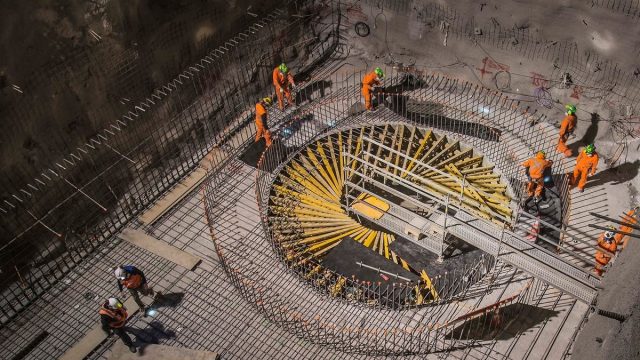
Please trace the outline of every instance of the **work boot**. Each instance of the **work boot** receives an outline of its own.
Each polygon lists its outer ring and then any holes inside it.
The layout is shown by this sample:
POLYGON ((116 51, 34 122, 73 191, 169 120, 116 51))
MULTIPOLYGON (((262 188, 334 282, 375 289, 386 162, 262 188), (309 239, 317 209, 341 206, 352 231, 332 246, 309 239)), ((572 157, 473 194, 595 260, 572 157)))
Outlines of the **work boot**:
POLYGON ((146 306, 142 307, 140 307, 140 310, 145 318, 148 316, 147 313, 148 307, 146 306))
POLYGON ((130 347, 129 345, 129 349, 132 353, 136 353, 137 352, 137 348, 135 346, 131 345, 130 347))

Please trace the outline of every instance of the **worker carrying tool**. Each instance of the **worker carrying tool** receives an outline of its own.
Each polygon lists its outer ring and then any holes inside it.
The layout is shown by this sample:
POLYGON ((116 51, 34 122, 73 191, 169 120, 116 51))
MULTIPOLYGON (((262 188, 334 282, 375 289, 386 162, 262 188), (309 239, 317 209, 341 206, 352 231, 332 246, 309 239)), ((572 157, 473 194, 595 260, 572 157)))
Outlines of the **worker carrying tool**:
POLYGON ((103 331, 109 336, 112 334, 116 334, 129 349, 132 353, 136 353, 137 349, 133 344, 131 337, 125 332, 124 328, 128 315, 127 310, 119 299, 114 297, 111 297, 104 302, 99 311, 101 324, 103 331))
POLYGON ((611 253, 615 254, 617 250, 617 245, 614 238, 615 236, 615 226, 608 226, 609 230, 608 230, 601 234, 598 240, 598 250, 596 250, 595 258, 596 262, 594 269, 597 275, 602 276, 604 271, 604 267, 608 264, 613 256, 611 253))
POLYGON ((566 143, 570 136, 573 135, 577 122, 576 109, 575 105, 567 104, 565 107, 566 111, 565 116, 561 123, 559 133, 559 138, 557 148, 558 152, 563 153, 566 157, 570 157, 572 153, 571 149, 567 147, 566 143))
POLYGON ((595 150, 595 146, 592 144, 588 144, 578 156, 576 162, 576 166, 572 175, 571 184, 578 187, 579 191, 583 193, 587 180, 587 178, 595 175, 597 167, 599 161, 599 157, 595 150))
POLYGON ((544 151, 538 151, 535 156, 522 163, 522 165, 525 169, 528 180, 527 189, 528 198, 525 202, 525 204, 533 197, 534 197, 536 204, 540 201, 544 187, 544 170, 552 166, 552 161, 546 159, 546 155, 544 151))
POLYGON ((140 298, 140 294, 147 296, 153 296, 155 301, 163 296, 160 292, 155 292, 148 284, 145 276, 143 272, 134 266, 130 265, 120 265, 113 271, 117 280, 118 287, 121 292, 123 291, 123 286, 127 288, 145 317, 148 315, 146 313, 147 307, 140 298))
POLYGON ((295 105, 291 93, 291 87, 296 87, 293 77, 285 63, 281 63, 280 65, 276 67, 273 71, 273 82, 278 100, 278 103, 280 110, 284 110, 285 106, 284 101, 285 96, 289 105, 295 105))
POLYGON ((271 134, 269 130, 267 121, 268 113, 267 108, 273 104, 272 98, 266 97, 257 102, 255 106, 255 122, 257 130, 255 138, 255 142, 257 142, 264 137, 267 148, 272 144, 271 134))
POLYGON ((376 66, 375 70, 365 75, 362 81, 362 96, 364 97, 365 105, 366 110, 373 110, 373 106, 372 101, 374 86, 380 86, 383 78, 384 78, 384 74, 381 68, 377 67, 376 66))

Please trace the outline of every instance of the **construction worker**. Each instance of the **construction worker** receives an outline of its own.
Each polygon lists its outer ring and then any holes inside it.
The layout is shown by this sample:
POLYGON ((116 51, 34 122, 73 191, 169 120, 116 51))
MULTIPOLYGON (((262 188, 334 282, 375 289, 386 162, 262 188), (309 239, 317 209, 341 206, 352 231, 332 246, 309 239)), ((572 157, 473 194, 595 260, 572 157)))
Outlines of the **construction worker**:
POLYGON ((546 155, 544 151, 538 151, 535 157, 529 159, 522 163, 522 166, 526 168, 526 172, 528 180, 527 189, 528 198, 525 202, 525 205, 533 196, 537 204, 540 201, 544 187, 544 170, 552 166, 552 161, 546 159, 546 155))
MULTIPOLYGON (((620 232, 629 233, 633 231, 635 226, 638 222, 636 214, 638 208, 636 207, 630 210, 622 216, 622 221, 628 225, 621 225, 619 229, 620 232)), ((626 245, 626 241, 629 237, 623 234, 616 233, 614 237, 617 246, 624 248, 626 245)))
POLYGON ((130 265, 120 265, 113 271, 117 280, 118 287, 121 292, 123 291, 123 287, 127 288, 145 317, 147 316, 146 312, 147 308, 140 298, 140 294, 147 296, 153 296, 155 300, 162 297, 160 292, 155 293, 153 289, 148 284, 145 276, 143 272, 134 266, 130 265))
POLYGON ((611 259, 613 255, 611 253, 615 254, 617 250, 617 245, 614 239, 615 233, 611 230, 615 230, 615 226, 608 226, 609 230, 608 230, 601 234, 598 240, 598 250, 596 250, 595 259, 596 260, 595 269, 594 269, 597 275, 602 276, 604 271, 604 267, 608 264, 611 259))
POLYGON ((119 299, 114 297, 111 297, 104 302, 99 311, 102 328, 109 337, 112 333, 117 335, 129 349, 132 353, 136 353, 137 351, 130 336, 125 332, 124 328, 128 315, 127 310, 119 299))
POLYGON ((268 115, 267 108, 271 106, 273 102, 271 98, 266 97, 257 102, 255 108, 256 115, 255 120, 257 131, 256 130, 255 142, 257 142, 264 137, 267 148, 272 144, 271 134, 268 127, 267 118, 268 115))
POLYGON ((563 153, 566 157, 570 157, 572 155, 572 151, 567 147, 566 143, 568 139, 574 132, 577 121, 576 111, 576 107, 570 103, 565 106, 566 111, 565 116, 560 125, 559 138, 557 148, 558 152, 563 153))
POLYGON ((284 110, 284 98, 286 97, 287 101, 289 105, 294 105, 291 93, 291 88, 296 86, 292 75, 289 71, 289 69, 285 63, 282 63, 273 70, 273 82, 278 99, 278 103, 280 110, 284 110))
POLYGON ((377 67, 376 66, 375 70, 365 75, 362 81, 362 96, 364 97, 365 105, 366 110, 373 110, 372 98, 374 86, 378 86, 381 85, 381 82, 384 77, 384 74, 381 68, 377 67))
POLYGON ((587 177, 591 177, 595 174, 599 160, 599 157, 595 150, 595 146, 592 144, 588 144, 585 148, 578 156, 576 162, 576 166, 574 170, 571 182, 573 186, 577 186, 580 192, 583 192, 587 181, 587 177))

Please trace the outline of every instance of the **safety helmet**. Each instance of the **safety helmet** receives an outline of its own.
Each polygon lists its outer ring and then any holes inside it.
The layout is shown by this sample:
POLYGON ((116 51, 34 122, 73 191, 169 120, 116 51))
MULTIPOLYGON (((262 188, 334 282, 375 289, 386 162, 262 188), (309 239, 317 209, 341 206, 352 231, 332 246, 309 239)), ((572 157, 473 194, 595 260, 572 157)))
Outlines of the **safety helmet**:
POLYGON ((536 158, 539 159, 544 160, 546 157, 546 152, 541 150, 536 153, 536 158))
POLYGON ((281 63, 278 67, 279 71, 283 73, 283 74, 287 74, 289 71, 289 69, 285 63, 281 63))
POLYGON ((123 307, 123 305, 121 301, 117 298, 114 297, 110 297, 107 302, 109 307, 113 309, 119 309, 123 307))
POLYGON ((590 144, 586 146, 584 152, 587 154, 593 154, 595 152, 595 148, 594 144, 590 144))
POLYGON ((606 227, 610 230, 605 231, 604 236, 605 240, 609 241, 614 238, 615 232, 612 230, 615 230, 615 227, 611 225, 610 225, 606 227))
POLYGON ((571 104, 567 104, 566 106, 565 104, 566 113, 570 115, 572 115, 576 113, 576 106, 571 104))
POLYGON ((261 103, 262 101, 265 105, 270 106, 274 103, 273 102, 271 98, 270 97, 266 97, 262 99, 261 98, 261 103))
POLYGON ((122 266, 118 266, 115 270, 114 273, 116 278, 120 280, 122 280, 126 279, 129 275, 122 266))
POLYGON ((374 71, 374 72, 378 77, 382 78, 384 77, 384 73, 380 67, 376 67, 374 71))

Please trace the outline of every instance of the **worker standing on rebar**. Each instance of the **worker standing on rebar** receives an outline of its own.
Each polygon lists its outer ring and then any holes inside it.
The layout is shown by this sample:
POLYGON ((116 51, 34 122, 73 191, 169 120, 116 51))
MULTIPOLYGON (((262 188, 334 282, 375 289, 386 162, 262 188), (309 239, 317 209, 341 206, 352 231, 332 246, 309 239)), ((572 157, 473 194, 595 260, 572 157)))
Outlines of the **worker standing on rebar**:
POLYGON ((278 102, 280 110, 284 110, 285 106, 284 101, 285 96, 289 105, 295 105, 291 93, 291 87, 296 87, 293 77, 285 63, 282 63, 273 70, 273 84, 275 88, 276 94, 278 98, 278 102))
POLYGON ((272 144, 271 134, 268 127, 267 119, 268 115, 267 108, 271 106, 273 102, 271 98, 266 97, 257 102, 255 108, 256 115, 255 120, 256 127, 257 129, 255 138, 255 142, 257 142, 264 137, 267 148, 272 144))
POLYGON ((563 153, 566 157, 570 157, 572 153, 571 149, 567 147, 566 143, 569 138, 573 133, 575 129, 577 121, 576 111, 576 107, 570 103, 565 106, 566 111, 565 116, 561 123, 559 133, 559 138, 557 148, 558 152, 563 153))
POLYGON ((595 175, 597 167, 599 161, 599 157, 595 150, 595 146, 592 144, 588 144, 585 148, 578 156, 576 162, 576 166, 573 173, 571 182, 573 186, 577 186, 580 192, 583 192, 587 181, 587 178, 595 175))
POLYGON ((120 265, 113 271, 117 280, 118 288, 122 292, 123 288, 127 288, 145 317, 148 315, 146 314, 147 306, 141 301, 140 294, 147 296, 153 296, 155 301, 163 296, 160 292, 156 292, 148 285, 147 280, 143 272, 134 266, 130 265, 120 265))
POLYGON ((546 155, 544 151, 538 151, 535 157, 529 159, 522 163, 522 166, 526 168, 526 173, 528 178, 527 191, 528 197, 525 204, 533 197, 534 197, 536 204, 540 201, 544 187, 544 170, 552 166, 552 161, 546 159, 546 155))
POLYGON ((362 95, 365 102, 365 106, 366 110, 373 110, 373 106, 372 101, 374 86, 380 86, 383 78, 384 78, 384 74, 381 68, 377 67, 376 66, 375 70, 365 75, 362 81, 362 95))
POLYGON ((609 230, 608 230, 601 234, 598 240, 598 250, 596 250, 595 258, 596 262, 594 269, 597 275, 602 276, 604 271, 604 267, 608 264, 613 256, 617 250, 617 245, 614 239, 615 233, 613 230, 615 230, 615 226, 608 226, 609 230))
POLYGON ((129 349, 132 353, 136 353, 137 351, 130 336, 125 332, 124 328, 128 315, 127 310, 119 299, 112 297, 104 302, 99 311, 102 329, 109 336, 112 334, 116 334, 129 349))

